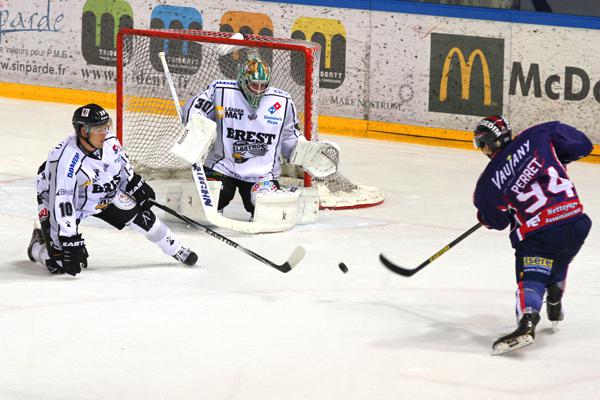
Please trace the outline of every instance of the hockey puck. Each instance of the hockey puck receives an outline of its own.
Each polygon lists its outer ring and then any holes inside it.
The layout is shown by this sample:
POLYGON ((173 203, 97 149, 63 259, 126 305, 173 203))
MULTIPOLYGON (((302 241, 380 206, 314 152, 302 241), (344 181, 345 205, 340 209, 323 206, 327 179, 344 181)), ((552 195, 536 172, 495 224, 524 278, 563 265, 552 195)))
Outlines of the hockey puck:
POLYGON ((341 262, 338 265, 339 269, 344 273, 347 273, 348 272, 348 268, 345 263, 341 262))

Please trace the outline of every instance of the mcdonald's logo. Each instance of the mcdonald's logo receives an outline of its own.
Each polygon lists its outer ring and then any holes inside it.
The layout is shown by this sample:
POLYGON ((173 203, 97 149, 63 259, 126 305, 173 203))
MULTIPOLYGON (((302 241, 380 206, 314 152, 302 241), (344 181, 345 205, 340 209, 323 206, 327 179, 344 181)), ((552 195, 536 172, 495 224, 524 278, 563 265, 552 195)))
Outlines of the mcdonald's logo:
MULTIPOLYGON (((228 11, 220 18, 220 32, 241 33, 245 35, 255 35, 268 36, 272 37, 274 34, 273 22, 267 14, 237 11, 228 11)), ((235 79, 237 75, 238 66, 243 60, 247 59, 248 53, 250 49, 241 49, 219 58, 219 68, 222 74, 229 79, 235 79)), ((269 65, 272 65, 273 57, 273 49, 262 48, 260 50, 251 50, 256 52, 259 57, 269 65)))
MULTIPOLYGON (((345 78, 346 58, 346 32, 343 24, 339 20, 318 18, 301 17, 296 20, 292 27, 292 33, 291 37, 295 39, 307 40, 321 44, 320 67, 320 87, 331 89, 339 87, 343 82, 345 78)), ((303 82, 297 74, 291 74, 298 84, 303 84, 303 82)))
POLYGON ((133 28, 133 12, 129 3, 124 0, 87 0, 84 5, 82 13, 82 40, 81 45, 83 58, 90 64, 106 66, 116 66, 116 37, 120 28, 133 28))
POLYGON ((456 114, 481 116, 495 114, 502 114, 503 108, 504 39, 431 33, 429 105, 429 111, 456 114))
MULTIPOLYGON (((162 65, 158 56, 158 52, 164 52, 171 72, 179 74, 186 74, 190 75, 196 73, 200 67, 202 56, 202 46, 198 43, 187 41, 162 39, 162 38, 150 37, 150 60, 152 65, 155 70, 162 72, 162 65)), ((196 9, 192 7, 175 6, 167 5, 160 5, 152 9, 150 28, 155 29, 190 29, 201 30, 203 26, 202 14, 196 9)))

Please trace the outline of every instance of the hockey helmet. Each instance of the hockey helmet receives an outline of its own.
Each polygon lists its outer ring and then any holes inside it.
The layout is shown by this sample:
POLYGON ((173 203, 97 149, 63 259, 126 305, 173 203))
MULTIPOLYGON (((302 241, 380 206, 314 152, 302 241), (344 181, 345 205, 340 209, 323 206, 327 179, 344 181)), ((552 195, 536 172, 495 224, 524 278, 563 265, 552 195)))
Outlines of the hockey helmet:
POLYGON ((111 119, 107 111, 97 104, 90 103, 84 106, 77 108, 73 114, 72 121, 73 126, 77 135, 81 135, 80 127, 84 127, 88 132, 94 127, 98 127, 103 126, 110 127, 111 119))
POLYGON ((509 144, 512 140, 512 132, 508 120, 502 116, 498 115, 492 115, 481 120, 474 131, 474 146, 479 149, 482 149, 486 144, 493 153, 509 144))
POLYGON ((244 63, 240 65, 237 78, 238 83, 251 107, 257 109, 262 98, 269 86, 270 82, 270 72, 267 64, 262 61, 257 57, 251 57, 244 63))

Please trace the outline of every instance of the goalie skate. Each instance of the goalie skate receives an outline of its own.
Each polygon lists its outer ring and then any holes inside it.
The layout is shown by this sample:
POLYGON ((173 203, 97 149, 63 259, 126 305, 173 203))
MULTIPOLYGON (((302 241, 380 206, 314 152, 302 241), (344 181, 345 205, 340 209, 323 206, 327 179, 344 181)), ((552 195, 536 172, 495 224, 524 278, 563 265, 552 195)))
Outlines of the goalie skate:
POLYGON ((517 329, 513 332, 500 338, 494 342, 492 350, 492 355, 498 355, 507 353, 529 345, 533 343, 535 336, 535 328, 540 319, 539 314, 535 313, 525 313, 519 322, 517 329))

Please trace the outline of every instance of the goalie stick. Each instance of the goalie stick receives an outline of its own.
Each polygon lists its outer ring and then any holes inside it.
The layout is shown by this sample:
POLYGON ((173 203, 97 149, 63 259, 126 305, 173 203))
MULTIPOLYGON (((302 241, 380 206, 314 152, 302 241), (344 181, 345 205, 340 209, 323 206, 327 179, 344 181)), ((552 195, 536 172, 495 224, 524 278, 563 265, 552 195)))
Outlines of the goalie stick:
POLYGON ((408 269, 400 266, 392 262, 382 254, 379 255, 380 260, 386 268, 395 273, 404 276, 409 277, 413 275, 431 263, 444 254, 457 244, 470 235, 482 226, 482 223, 478 223, 472 227, 450 243, 437 252, 417 267, 413 269, 408 269))
POLYGON ((303 258, 305 254, 305 250, 301 246, 297 246, 286 262, 282 264, 277 264, 254 252, 244 247, 228 238, 209 228, 208 227, 181 214, 167 206, 150 199, 151 204, 176 217, 194 227, 221 241, 266 264, 276 269, 281 272, 286 273, 296 266, 303 258))

